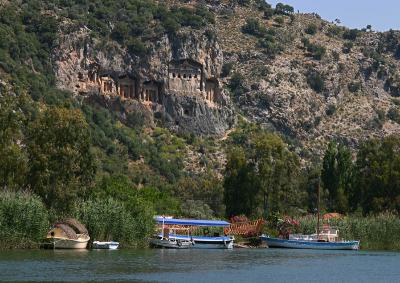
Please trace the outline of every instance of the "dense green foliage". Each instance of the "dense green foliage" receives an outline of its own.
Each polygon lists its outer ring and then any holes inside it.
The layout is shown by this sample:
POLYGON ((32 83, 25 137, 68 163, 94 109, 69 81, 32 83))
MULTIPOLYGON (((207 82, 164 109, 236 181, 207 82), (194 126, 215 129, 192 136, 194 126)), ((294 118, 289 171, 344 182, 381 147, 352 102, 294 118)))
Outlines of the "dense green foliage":
POLYGON ((234 73, 232 75, 228 86, 231 92, 234 96, 234 98, 237 98, 246 91, 246 89, 244 85, 244 77, 239 73, 234 73))
POLYGON ((27 144, 29 160, 29 171, 27 181, 35 192, 42 197, 47 206, 56 207, 61 210, 66 210, 78 195, 83 193, 85 189, 90 186, 95 174, 95 167, 93 156, 90 151, 89 130, 84 117, 79 110, 71 110, 63 108, 50 108, 40 113, 33 123, 29 127, 25 142, 27 144))
POLYGON ((322 182, 327 194, 327 211, 335 211, 343 213, 348 211, 348 193, 350 189, 352 175, 352 158, 350 149, 332 142, 329 145, 324 157, 322 166, 321 177, 322 182))
POLYGON ((322 76, 318 71, 310 70, 307 74, 307 82, 312 89, 318 93, 320 93, 324 90, 325 86, 325 84, 324 80, 322 76))
POLYGON ((49 226, 48 217, 48 212, 45 207, 40 198, 28 192, 22 192, 0 191, 0 242, 1 248, 26 247, 38 247, 38 244, 46 233, 49 226))
POLYGON ((275 9, 275 13, 277 14, 281 14, 288 15, 294 13, 294 8, 292 6, 281 3, 277 3, 275 9))
POLYGON ((308 38, 303 38, 302 41, 303 44, 306 49, 311 55, 311 57, 315 59, 316 60, 321 60, 323 56, 324 56, 326 52, 326 48, 325 47, 318 44, 312 43, 310 42, 308 38))
POLYGON ((381 140, 371 140, 363 144, 360 148, 357 155, 357 161, 355 162, 354 179, 354 191, 352 192, 351 199, 352 209, 360 208, 365 213, 374 213, 386 210, 400 212, 400 157, 399 153, 400 147, 400 138, 392 136, 381 140))
POLYGON ((313 23, 312 23, 308 25, 304 31, 308 34, 313 35, 315 35, 317 33, 318 29, 317 25, 313 23))
POLYGON ((298 183, 299 166, 298 157, 290 151, 279 136, 266 132, 259 128, 248 125, 243 125, 243 127, 231 134, 231 149, 228 154, 224 183, 224 198, 227 216, 243 214, 256 217, 266 215, 270 212, 277 212, 287 211, 289 207, 301 205, 301 201, 298 183))
POLYGON ((275 55, 282 51, 282 47, 280 43, 277 39, 277 31, 273 28, 267 28, 262 25, 256 18, 247 18, 246 23, 242 28, 242 32, 248 34, 258 37, 258 47, 263 48, 265 53, 271 56, 275 55))
POLYGON ((154 232, 153 211, 149 205, 139 199, 131 199, 128 201, 122 201, 109 198, 93 199, 83 202, 78 202, 74 212, 75 216, 85 224, 93 240, 110 240, 119 241, 124 247, 141 245, 145 244, 148 236, 154 232))

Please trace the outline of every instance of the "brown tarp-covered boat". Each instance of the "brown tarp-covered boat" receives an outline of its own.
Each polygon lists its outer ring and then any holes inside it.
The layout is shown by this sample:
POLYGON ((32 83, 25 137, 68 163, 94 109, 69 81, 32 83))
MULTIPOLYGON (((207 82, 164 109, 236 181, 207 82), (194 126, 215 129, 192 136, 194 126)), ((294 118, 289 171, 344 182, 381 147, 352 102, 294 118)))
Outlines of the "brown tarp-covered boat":
POLYGON ((47 232, 46 242, 43 246, 49 248, 64 249, 85 249, 90 239, 88 232, 85 226, 75 219, 71 218, 68 218, 61 221, 54 223, 48 233, 47 232))

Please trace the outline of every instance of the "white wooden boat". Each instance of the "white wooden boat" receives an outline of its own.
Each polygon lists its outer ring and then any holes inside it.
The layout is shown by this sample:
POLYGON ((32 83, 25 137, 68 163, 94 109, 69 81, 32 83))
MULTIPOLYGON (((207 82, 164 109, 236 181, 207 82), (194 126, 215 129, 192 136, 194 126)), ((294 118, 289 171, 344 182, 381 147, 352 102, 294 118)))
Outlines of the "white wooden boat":
POLYGON ((118 249, 119 245, 119 242, 110 241, 108 242, 94 241, 92 244, 92 249, 105 249, 114 250, 118 249))
POLYGON ((42 245, 46 248, 63 249, 85 249, 90 239, 87 229, 78 221, 75 219, 69 218, 59 222, 55 223, 51 228, 47 234, 45 241, 46 242, 42 245))

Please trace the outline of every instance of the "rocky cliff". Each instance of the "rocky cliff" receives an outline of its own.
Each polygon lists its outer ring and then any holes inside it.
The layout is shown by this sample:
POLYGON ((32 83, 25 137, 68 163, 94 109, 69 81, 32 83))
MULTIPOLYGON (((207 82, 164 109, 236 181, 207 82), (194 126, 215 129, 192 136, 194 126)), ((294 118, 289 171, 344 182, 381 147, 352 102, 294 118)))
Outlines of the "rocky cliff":
POLYGON ((197 135, 221 135, 234 125, 235 118, 233 108, 228 96, 218 83, 211 89, 215 94, 212 99, 207 97, 207 81, 211 79, 218 82, 219 76, 223 63, 223 54, 216 39, 208 37, 203 31, 196 32, 189 29, 185 29, 174 35, 166 35, 151 43, 146 54, 138 56, 131 54, 116 42, 100 42, 91 36, 90 31, 87 27, 66 26, 62 29, 71 31, 62 35, 53 53, 53 57, 58 87, 86 97, 95 96, 104 96, 101 86, 102 80, 90 81, 90 77, 95 71, 98 77, 107 73, 112 77, 115 88, 106 95, 107 100, 111 100, 108 105, 114 104, 116 99, 120 105, 121 117, 125 116, 130 111, 141 111, 145 116, 147 111, 152 113, 155 120, 159 123, 177 132, 193 133, 197 135), (186 80, 179 87, 171 88, 172 74, 170 70, 173 61, 181 65, 182 60, 190 62, 198 66, 199 74, 198 86, 191 88, 191 84, 185 74, 175 80, 186 80), (137 95, 126 99, 119 94, 118 87, 118 78, 127 74, 133 78, 137 95), (145 97, 146 87, 141 85, 152 83, 158 86, 154 90, 158 98, 145 97), (142 101, 147 107, 139 107, 142 101), (127 105, 138 105, 132 108, 127 105))

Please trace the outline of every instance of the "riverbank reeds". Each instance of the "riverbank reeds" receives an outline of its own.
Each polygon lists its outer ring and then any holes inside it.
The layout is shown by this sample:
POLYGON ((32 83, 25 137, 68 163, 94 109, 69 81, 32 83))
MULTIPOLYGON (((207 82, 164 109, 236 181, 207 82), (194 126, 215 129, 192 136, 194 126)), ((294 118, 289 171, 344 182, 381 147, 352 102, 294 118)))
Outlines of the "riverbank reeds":
POLYGON ((48 213, 43 203, 39 197, 29 192, 20 192, 4 191, 0 193, 0 249, 21 248, 37 248, 41 240, 46 233, 49 225, 48 217, 48 213))
POLYGON ((94 199, 78 202, 75 209, 74 216, 85 224, 93 241, 98 240, 102 241, 111 240, 120 242, 121 246, 126 247, 138 247, 147 245, 147 240, 154 230, 153 210, 144 204, 139 202, 128 204, 110 197, 105 199, 94 199))
MULTIPOLYGON (((400 218, 398 215, 391 213, 384 213, 378 215, 365 217, 357 216, 348 216, 341 219, 333 219, 329 220, 330 226, 339 228, 340 238, 348 240, 361 240, 361 249, 372 250, 400 250, 400 218)), ((300 233, 308 234, 315 233, 317 220, 316 216, 307 216, 299 219, 300 225, 300 233)))

